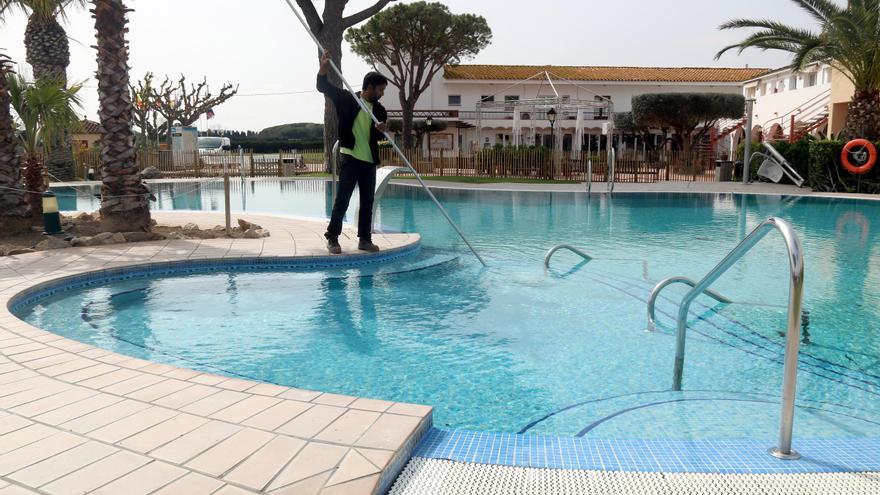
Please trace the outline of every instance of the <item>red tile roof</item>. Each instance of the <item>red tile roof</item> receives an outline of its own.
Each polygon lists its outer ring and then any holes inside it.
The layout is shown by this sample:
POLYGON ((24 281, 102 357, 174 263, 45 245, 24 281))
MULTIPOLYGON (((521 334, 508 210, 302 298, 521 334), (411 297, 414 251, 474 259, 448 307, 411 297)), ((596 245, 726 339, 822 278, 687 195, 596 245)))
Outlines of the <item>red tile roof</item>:
POLYGON ((73 126, 72 133, 77 134, 104 134, 105 132, 101 124, 100 123, 85 119, 83 119, 73 126))
POLYGON ((547 70, 552 77, 568 79, 576 81, 617 81, 650 82, 741 82, 758 77, 771 70, 763 68, 722 68, 688 67, 671 68, 659 67, 612 67, 590 66, 531 66, 509 65, 460 65, 456 66, 446 65, 444 76, 446 80, 523 80, 547 70))

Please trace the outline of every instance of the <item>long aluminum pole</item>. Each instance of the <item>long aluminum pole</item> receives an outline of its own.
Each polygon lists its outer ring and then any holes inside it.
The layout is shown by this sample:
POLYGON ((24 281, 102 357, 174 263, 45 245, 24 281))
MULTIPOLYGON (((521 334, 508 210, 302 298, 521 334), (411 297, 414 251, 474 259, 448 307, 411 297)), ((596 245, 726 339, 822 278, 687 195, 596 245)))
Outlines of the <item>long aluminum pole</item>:
POLYGON ((743 184, 748 184, 750 181, 750 169, 751 147, 753 120, 753 107, 755 100, 749 98, 746 102, 746 128, 744 134, 745 141, 744 146, 743 175, 743 184))
MULTIPOLYGON (((429 196, 449 223, 483 266, 487 266, 486 262, 482 258, 468 240, 463 233, 431 191, 413 166, 410 161, 387 132, 382 132, 386 138, 425 191, 429 196)), ((376 125, 381 124, 378 120, 368 108, 363 100, 361 100, 345 78, 341 71, 331 59, 330 64, 335 73, 339 76, 346 88, 355 99, 362 111, 369 115, 376 125)), ((290 0, 284 0, 288 5, 321 52, 327 51, 309 28, 307 23, 300 13, 290 0)))
POLYGON ((338 164, 340 142, 341 141, 337 140, 334 145, 332 150, 331 163, 331 172, 332 180, 331 189, 332 187, 331 196, 331 202, 335 204, 337 189, 338 171, 339 173, 338 164))

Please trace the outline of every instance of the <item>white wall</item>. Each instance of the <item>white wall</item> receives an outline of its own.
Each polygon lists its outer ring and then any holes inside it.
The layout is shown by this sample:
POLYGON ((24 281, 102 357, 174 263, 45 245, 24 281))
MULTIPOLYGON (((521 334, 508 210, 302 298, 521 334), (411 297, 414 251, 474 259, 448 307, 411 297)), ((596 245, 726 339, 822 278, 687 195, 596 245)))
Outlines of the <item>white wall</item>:
POLYGON ((791 121, 791 116, 795 114, 795 120, 805 122, 826 111, 826 106, 830 101, 831 79, 831 68, 825 65, 814 64, 804 73, 789 70, 775 72, 756 80, 750 81, 743 85, 743 93, 746 98, 754 98, 753 125, 761 127, 766 134, 776 124, 780 124, 787 136, 791 121), (815 80, 810 82, 810 74, 814 74, 815 80), (797 80, 794 89, 792 79, 797 80), (814 82, 812 86, 807 85, 814 82))
MULTIPOLYGON (((415 111, 434 110, 456 110, 462 113, 459 119, 476 125, 475 111, 477 102, 484 96, 496 94, 495 101, 501 103, 506 95, 515 95, 522 99, 530 99, 542 96, 556 96, 546 78, 533 80, 520 84, 516 81, 499 80, 483 81, 461 80, 445 80, 440 72, 419 99, 415 111), (449 105, 449 95, 460 95, 461 105, 449 105)), ((573 100, 594 100, 596 95, 610 96, 614 106, 614 112, 630 111, 632 107, 632 98, 637 95, 649 93, 684 92, 715 92, 741 94, 743 86, 739 83, 661 83, 576 81, 575 84, 554 80, 554 84, 560 96, 568 96, 573 100)), ((505 136, 511 134, 512 120, 491 120, 484 118, 482 135, 489 138, 489 145, 496 145, 498 134, 505 136)), ((462 135, 461 142, 466 149, 476 138, 476 130, 457 130, 451 128, 442 132, 454 135, 455 146, 458 150, 458 136, 462 135)), ((389 110, 400 110, 399 90, 390 84, 382 103, 389 110)), ((605 120, 592 120, 588 118, 585 122, 585 133, 598 135, 605 120)), ((556 125, 561 128, 563 133, 571 133, 576 127, 576 120, 559 120, 556 125)), ((550 134, 549 122, 535 121, 535 132, 539 134, 550 134)), ((531 121, 523 121, 522 128, 531 128, 531 121)))

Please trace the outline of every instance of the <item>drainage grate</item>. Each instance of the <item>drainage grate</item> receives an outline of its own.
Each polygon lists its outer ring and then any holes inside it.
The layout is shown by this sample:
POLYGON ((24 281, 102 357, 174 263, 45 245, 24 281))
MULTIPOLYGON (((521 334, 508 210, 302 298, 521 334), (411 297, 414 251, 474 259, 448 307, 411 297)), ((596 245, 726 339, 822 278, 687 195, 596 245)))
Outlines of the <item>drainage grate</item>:
POLYGON ((517 467, 464 463, 445 460, 414 457, 400 475, 388 495, 594 495, 619 495, 623 494, 644 495, 708 494, 805 495, 880 495, 880 473, 826 473, 756 474, 666 473, 582 471, 517 467))

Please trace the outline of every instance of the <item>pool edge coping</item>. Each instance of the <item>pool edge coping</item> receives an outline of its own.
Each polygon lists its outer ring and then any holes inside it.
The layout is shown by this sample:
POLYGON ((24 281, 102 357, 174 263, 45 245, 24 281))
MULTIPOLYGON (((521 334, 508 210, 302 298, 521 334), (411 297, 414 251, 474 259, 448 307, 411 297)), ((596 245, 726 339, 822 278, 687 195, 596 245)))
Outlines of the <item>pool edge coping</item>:
MULTIPOLYGON (((79 342, 39 328, 20 320, 12 311, 13 306, 20 303, 22 299, 30 294, 55 287, 63 286, 78 279, 97 278, 111 274, 121 275, 133 268, 141 268, 141 272, 148 272, 152 269, 172 270, 196 263, 220 265, 241 264, 248 265, 252 260, 266 259, 268 264, 282 262, 282 264, 307 265, 311 267, 326 266, 329 261, 331 266, 345 267, 381 263, 387 260, 398 259, 418 252, 421 247, 421 238, 416 234, 381 234, 383 243, 387 244, 388 239, 402 238, 401 244, 383 250, 378 253, 370 253, 353 251, 352 254, 334 255, 309 254, 300 256, 263 255, 261 240, 230 240, 226 239, 216 240, 186 240, 197 246, 222 244, 228 242, 230 246, 239 241, 243 245, 260 243, 261 250, 253 256, 209 256, 160 261, 155 263, 145 260, 117 263, 105 261, 96 266, 89 266, 67 271, 57 274, 58 270, 36 270, 37 277, 29 278, 10 268, 18 278, 25 281, 17 284, 0 286, 0 302, 6 302, 0 305, 0 336, 7 339, 0 338, 0 364, 7 365, 14 363, 20 367, 10 373, 29 371, 34 374, 23 380, 28 380, 40 377, 75 388, 89 388, 76 382, 67 382, 57 376, 65 377, 79 373, 82 369, 56 375, 45 375, 41 370, 54 368, 55 364, 37 369, 30 369, 27 365, 27 361, 19 361, 15 358, 31 351, 8 354, 7 347, 2 344, 11 340, 25 339, 47 351, 51 347, 60 351, 54 357, 63 354, 70 354, 74 356, 71 361, 84 358, 83 354, 96 357, 93 366, 106 366, 112 363, 131 363, 130 366, 121 365, 114 371, 132 370, 140 375, 149 374, 155 377, 162 377, 161 382, 177 380, 167 375, 187 374, 192 373, 192 377, 181 380, 192 383, 188 386, 202 385, 217 389, 211 394, 227 392, 249 394, 248 398, 259 397, 268 397, 279 398, 279 402, 288 398, 283 396, 288 393, 297 398, 289 401, 303 400, 312 404, 310 408, 319 405, 338 409, 345 408, 345 412, 331 420, 326 426, 327 430, 339 419, 345 416, 351 411, 371 412, 379 418, 388 417, 410 418, 419 419, 412 429, 397 447, 391 449, 392 454, 385 465, 374 474, 340 482, 331 486, 325 484, 332 479, 332 474, 325 479, 323 489, 339 489, 344 486, 351 485, 352 493, 382 493, 389 488, 409 460, 413 451, 421 439, 430 429, 432 424, 433 410, 430 406, 400 403, 373 399, 365 399, 275 385, 263 382, 233 378, 171 365, 166 365, 136 358, 79 342), (379 412, 374 403, 386 403, 385 407, 379 412), (354 405, 361 401, 365 401, 365 410, 354 405), (298 399, 300 395, 305 396, 315 396, 310 399, 298 399), (361 492, 361 488, 372 484, 369 490, 361 492), (268 393, 269 388, 273 389, 274 395, 268 393), (9 340, 9 335, 18 336, 9 340), (250 392, 252 388, 260 391, 250 392), (192 381, 199 377, 201 381, 192 381), (202 381, 216 383, 201 383, 202 381)), ((49 260, 55 257, 73 259, 61 265, 61 269, 80 259, 103 252, 114 253, 126 252, 132 248, 166 247, 170 243, 182 241, 149 241, 143 242, 81 248, 70 248, 19 255, 9 258, 13 261, 24 261, 19 269, 25 268, 32 263, 49 260)), ((345 458, 338 461, 332 469, 333 473, 342 468, 350 453, 373 449, 352 441, 349 447, 345 458)), ((81 433, 54 427, 57 435, 76 435, 82 438, 82 445, 98 441, 89 437, 92 431, 81 433)), ((305 445, 343 445, 316 438, 326 430, 323 428, 311 438, 304 438, 305 445)), ((287 222, 318 224, 322 227, 324 222, 304 219, 282 219, 287 222)), ((357 437, 361 440, 379 426, 378 422, 368 424, 363 434, 357 437)), ((227 481, 229 487, 253 489, 217 476, 214 478, 221 482, 227 481)), ((125 403, 135 400, 125 394, 119 394, 120 400, 125 403)), ((9 476, 0 476, 0 483, 15 483, 9 476)), ((167 464, 160 459, 149 457, 147 453, 141 454, 153 460, 146 465, 151 465, 157 462, 167 464)), ((4 406, 0 410, 11 415, 18 415, 10 410, 17 406, 8 407, 4 406)), ((145 400, 146 408, 151 410, 161 406, 145 400)), ((123 452, 133 452, 116 443, 109 444, 123 452)), ((173 216, 173 212, 154 212, 158 217, 173 216)), ((169 408, 179 415, 186 414, 181 408, 169 408)), ((200 217, 215 217, 214 212, 203 212, 200 217)), ((204 419, 209 422, 220 421, 211 419, 212 414, 205 414, 204 419)), ((265 215, 241 214, 250 218, 261 217, 265 219, 265 215)), ((105 393, 100 386, 92 389, 100 395, 105 393)), ((261 450, 258 449, 247 456, 239 465, 261 450)), ((215 442, 215 446, 230 439, 225 437, 215 442)), ((275 438, 286 435, 275 431, 269 431, 270 434, 277 434, 275 438)), ((322 238, 318 250, 326 251, 322 238)), ((35 425, 44 424, 19 416, 35 425)), ((186 469, 186 464, 180 463, 171 465, 186 469)), ((243 429, 252 428, 239 422, 238 425, 243 429)), ((344 232, 349 238, 354 238, 353 232, 344 232)), ((294 456, 299 456, 303 449, 295 451, 294 456)), ((8 268, 12 266, 7 262, 1 268, 8 268)), ((290 438, 299 439, 304 437, 288 436, 290 438)), ((0 374, 2 380, 6 372, 0 374)), ((110 424, 116 424, 117 420, 113 420, 110 424)), ((202 451, 197 457, 207 453, 202 451)), ((199 473, 196 469, 189 473, 199 473)), ((285 470, 285 466, 276 476, 285 470)), ((131 438, 139 433, 124 438, 131 438)), ((8 383, 0 381, 4 386, 8 383)), ((267 490, 271 485, 264 486, 267 490)), ((128 416, 117 421, 125 420, 128 416)), ((127 476, 130 472, 120 477, 127 476)), ((382 449, 386 447, 376 447, 382 449)))

